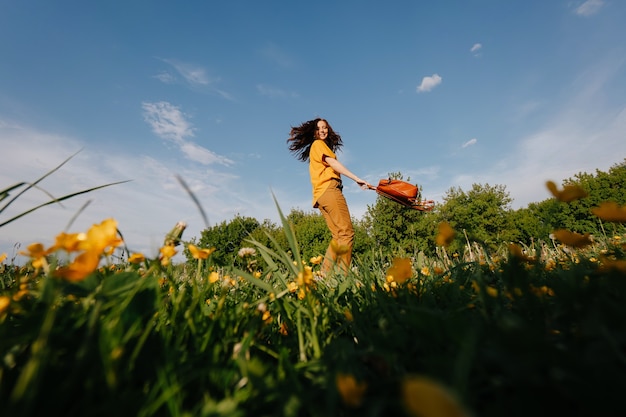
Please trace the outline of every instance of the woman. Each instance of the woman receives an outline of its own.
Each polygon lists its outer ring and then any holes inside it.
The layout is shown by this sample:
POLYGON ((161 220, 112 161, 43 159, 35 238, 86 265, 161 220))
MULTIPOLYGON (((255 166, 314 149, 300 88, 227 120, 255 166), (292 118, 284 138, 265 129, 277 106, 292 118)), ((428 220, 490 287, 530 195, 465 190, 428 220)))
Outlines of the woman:
POLYGON ((373 188, 369 183, 356 176, 337 160, 335 153, 343 145, 340 135, 335 132, 325 119, 318 118, 305 122, 297 127, 292 127, 288 141, 289 150, 297 156, 303 162, 309 161, 309 170, 313 195, 313 207, 319 208, 332 235, 332 240, 326 252, 324 261, 321 268, 321 275, 326 276, 336 264, 346 274, 350 266, 352 250, 354 239, 354 230, 346 201, 342 193, 342 185, 341 174, 353 180, 363 189, 373 188))

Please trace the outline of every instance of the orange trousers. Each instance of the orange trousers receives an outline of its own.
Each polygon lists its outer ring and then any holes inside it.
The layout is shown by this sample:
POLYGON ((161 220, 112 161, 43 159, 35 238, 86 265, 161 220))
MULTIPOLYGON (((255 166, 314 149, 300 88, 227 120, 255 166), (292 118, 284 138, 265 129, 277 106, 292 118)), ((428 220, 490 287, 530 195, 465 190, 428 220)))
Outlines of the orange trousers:
POLYGON ((329 244, 321 269, 322 274, 325 275, 331 272, 334 266, 338 266, 345 274, 349 270, 351 261, 352 251, 354 240, 354 231, 348 207, 344 196, 342 192, 342 187, 341 182, 333 180, 327 190, 321 195, 317 201, 318 207, 322 214, 331 233, 333 241, 329 244))

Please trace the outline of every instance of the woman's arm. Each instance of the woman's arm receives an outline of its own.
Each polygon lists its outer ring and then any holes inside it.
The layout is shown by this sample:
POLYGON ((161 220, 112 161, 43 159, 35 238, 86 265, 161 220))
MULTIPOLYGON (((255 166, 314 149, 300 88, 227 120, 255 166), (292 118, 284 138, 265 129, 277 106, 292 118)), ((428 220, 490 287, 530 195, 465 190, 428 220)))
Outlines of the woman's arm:
POLYGON ((337 159, 330 157, 326 156, 324 159, 329 166, 336 172, 349 178, 356 182, 357 184, 363 188, 375 188, 366 181, 363 180, 354 174, 341 163, 337 159))

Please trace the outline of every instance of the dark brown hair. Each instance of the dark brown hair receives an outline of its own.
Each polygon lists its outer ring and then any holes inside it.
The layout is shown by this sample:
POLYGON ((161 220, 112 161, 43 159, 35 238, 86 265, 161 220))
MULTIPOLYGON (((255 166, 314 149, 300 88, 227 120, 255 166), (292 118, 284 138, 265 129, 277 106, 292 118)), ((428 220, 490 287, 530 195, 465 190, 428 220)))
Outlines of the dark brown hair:
POLYGON ((286 140, 289 145, 289 150, 300 160, 305 162, 309 159, 310 147, 316 138, 317 126, 318 121, 325 121, 328 127, 328 135, 325 141, 329 148, 334 152, 340 149, 343 145, 341 136, 335 132, 327 121, 327 120, 321 118, 317 118, 312 120, 307 121, 296 127, 292 127, 290 133, 290 137, 286 140))

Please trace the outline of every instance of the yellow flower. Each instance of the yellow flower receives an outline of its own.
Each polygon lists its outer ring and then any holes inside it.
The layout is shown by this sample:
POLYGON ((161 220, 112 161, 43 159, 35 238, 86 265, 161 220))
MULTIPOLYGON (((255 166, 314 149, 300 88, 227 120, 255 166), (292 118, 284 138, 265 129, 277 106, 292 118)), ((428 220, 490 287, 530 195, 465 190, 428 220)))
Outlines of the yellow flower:
POLYGON ((63 249, 67 252, 72 252, 80 250, 80 243, 86 240, 88 234, 82 233, 76 233, 68 234, 63 232, 56 236, 55 243, 50 250, 51 252, 59 249, 63 249))
POLYGON ((603 272, 616 271, 626 274, 626 260, 615 260, 605 257, 601 257, 601 261, 602 263, 599 269, 603 272))
POLYGON ((455 233, 451 226, 446 222, 441 222, 438 226, 438 234, 436 238, 436 244, 439 246, 447 246, 454 240, 455 233))
POLYGON ((143 254, 139 253, 133 253, 129 258, 129 263, 135 264, 139 264, 144 262, 145 261, 145 257, 143 254))
POLYGON ((554 296, 554 292, 550 287, 543 285, 545 286, 537 287, 531 285, 530 288, 533 293, 538 297, 540 297, 544 295, 553 296, 554 296))
POLYGON ((558 190, 556 184, 551 181, 547 181, 546 185, 549 190, 556 199, 562 202, 569 202, 588 196, 587 192, 579 186, 571 184, 567 185, 564 185, 563 190, 558 190))
POLYGON ((86 251, 90 251, 98 254, 102 254, 109 248, 109 253, 116 247, 122 243, 122 240, 117 237, 117 222, 113 219, 107 219, 99 224, 94 224, 89 230, 85 239, 79 241, 79 249, 86 251))
POLYGON ((336 386, 344 404, 349 407, 356 408, 362 404, 364 396, 367 390, 367 383, 363 382, 358 382, 353 375, 339 373, 336 377, 336 386))
POLYGON ((320 256, 310 258, 310 263, 314 265, 320 264, 323 260, 323 256, 322 255, 318 255, 320 256))
POLYGON ((0 314, 2 314, 7 310, 8 310, 10 303, 10 298, 6 296, 0 296, 0 314))
POLYGON ((412 276, 412 266, 410 258, 394 258, 392 265, 387 271, 387 277, 391 276, 394 281, 401 284, 405 282, 409 278, 412 276))
POLYGON ((208 249, 201 249, 192 244, 188 244, 188 248, 194 259, 200 259, 204 260, 208 258, 216 249, 215 247, 208 249))
POLYGON ((490 286, 486 286, 486 291, 488 295, 494 298, 498 296, 498 290, 495 288, 490 286))
POLYGON ((165 266, 169 265, 170 261, 171 258, 177 254, 177 252, 174 246, 170 245, 166 245, 160 248, 161 258, 161 263, 164 267, 165 266))
POLYGON ((560 229, 553 232, 553 234, 557 240, 561 241, 564 244, 573 247, 578 248, 582 248, 589 245, 593 243, 593 241, 588 232, 583 235, 563 229, 560 229))
POLYGON ((505 292, 505 296, 510 299, 513 299, 515 295, 515 297, 522 297, 523 295, 523 291, 518 287, 514 287, 512 290, 512 292, 508 291, 505 292))
POLYGON ((298 285, 294 282, 292 281, 288 283, 287 288, 290 293, 294 293, 298 291, 298 285))
POLYGON ((336 255, 340 256, 349 252, 351 248, 347 245, 340 244, 334 239, 332 239, 330 244, 332 249, 336 254, 336 255))
POLYGON ((116 247, 122 243, 122 239, 118 238, 117 227, 117 222, 113 219, 107 219, 99 224, 95 224, 89 229, 87 233, 72 233, 74 234, 60 233, 56 238, 55 243, 51 248, 46 251, 41 244, 36 243, 28 247, 29 252, 28 254, 33 260, 33 267, 38 268, 47 265, 45 258, 47 254, 60 249, 70 252, 83 251, 69 265, 59 268, 54 274, 69 281, 74 282, 81 281, 97 269, 102 254, 110 255, 116 247))
POLYGON ((269 324, 272 320, 271 314, 269 310, 267 310, 263 312, 262 319, 264 323, 269 324))
POLYGON ((0 253, 0 263, 1 263, 7 258, 7 254, 6 253, 2 253, 1 255, 0 253))
POLYGON ((350 310, 349 309, 345 309, 344 312, 343 312, 346 319, 347 320, 350 322, 353 322, 353 316, 350 310))
POLYGON ((214 283, 218 281, 219 281, 220 278, 218 273, 215 271, 214 271, 210 273, 208 279, 209 283, 214 283))
POLYGON ((621 223, 626 222, 626 206, 620 206, 615 202, 603 202, 597 207, 591 209, 592 213, 602 220, 612 222, 617 222, 621 223))
POLYGON ((510 245, 509 243, 509 252, 510 252, 512 256, 521 261, 530 263, 535 262, 535 258, 533 257, 528 256, 524 253, 522 248, 519 245, 511 243, 510 245))
POLYGON ((426 266, 425 266, 421 269, 421 273, 425 276, 429 276, 430 275, 430 271, 428 267, 426 266))
POLYGON ((306 287, 310 286, 313 282, 313 277, 312 268, 308 266, 307 266, 298 274, 297 283, 299 287, 301 287, 306 286, 306 287))
POLYGON ((89 275, 97 269, 100 259, 100 255, 95 252, 88 251, 82 253, 76 257, 72 263, 68 266, 59 268, 55 273, 56 276, 63 278, 71 282, 76 282, 84 280, 89 275))
POLYGON ((411 376, 404 379, 402 386, 402 394, 404 405, 409 414, 416 417, 464 417, 468 415, 459 403, 449 391, 442 385, 426 377, 411 376))
POLYGON ((31 258, 33 267, 37 269, 47 266, 46 256, 48 255, 48 251, 46 251, 41 243, 33 243, 27 247, 27 252, 21 251, 20 254, 27 256, 31 258))

